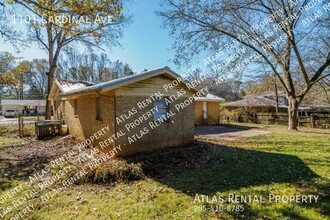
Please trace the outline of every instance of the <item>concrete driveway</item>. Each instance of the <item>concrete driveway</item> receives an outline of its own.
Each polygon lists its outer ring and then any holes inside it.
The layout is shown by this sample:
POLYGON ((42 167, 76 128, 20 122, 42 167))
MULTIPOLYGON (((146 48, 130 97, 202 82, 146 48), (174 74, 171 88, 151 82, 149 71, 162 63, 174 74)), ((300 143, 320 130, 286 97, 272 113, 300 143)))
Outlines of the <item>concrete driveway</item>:
POLYGON ((267 134, 272 133, 269 131, 254 128, 239 126, 228 127, 220 126, 196 126, 195 129, 195 134, 198 136, 210 137, 222 139, 227 140, 238 140, 250 137, 267 134))

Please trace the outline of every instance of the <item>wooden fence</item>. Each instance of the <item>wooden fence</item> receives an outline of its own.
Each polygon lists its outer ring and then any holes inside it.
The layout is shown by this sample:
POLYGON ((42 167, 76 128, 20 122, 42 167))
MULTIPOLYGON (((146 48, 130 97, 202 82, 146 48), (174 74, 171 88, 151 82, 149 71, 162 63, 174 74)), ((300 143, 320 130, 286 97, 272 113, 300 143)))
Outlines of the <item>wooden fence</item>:
MULTIPOLYGON (((238 116, 230 118, 231 119, 227 118, 226 119, 222 118, 222 122, 221 120, 220 123, 230 123, 230 121, 263 124, 273 124, 288 125, 288 114, 284 113, 277 113, 279 114, 271 113, 244 113, 246 114, 241 114, 238 116)), ((298 119, 298 126, 315 128, 330 129, 330 114, 324 114, 314 113, 309 116, 299 116, 298 119)))

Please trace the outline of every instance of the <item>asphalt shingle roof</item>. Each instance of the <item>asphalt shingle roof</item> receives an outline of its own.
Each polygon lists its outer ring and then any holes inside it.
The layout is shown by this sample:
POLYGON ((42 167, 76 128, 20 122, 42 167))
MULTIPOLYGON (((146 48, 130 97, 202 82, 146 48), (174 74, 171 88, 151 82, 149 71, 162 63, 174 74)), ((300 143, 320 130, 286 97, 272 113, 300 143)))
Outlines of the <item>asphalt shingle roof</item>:
POLYGON ((226 103, 225 102, 224 106, 239 106, 237 107, 246 106, 254 106, 259 107, 272 106, 276 106, 276 101, 266 98, 258 96, 248 96, 250 97, 246 97, 242 100, 226 103))

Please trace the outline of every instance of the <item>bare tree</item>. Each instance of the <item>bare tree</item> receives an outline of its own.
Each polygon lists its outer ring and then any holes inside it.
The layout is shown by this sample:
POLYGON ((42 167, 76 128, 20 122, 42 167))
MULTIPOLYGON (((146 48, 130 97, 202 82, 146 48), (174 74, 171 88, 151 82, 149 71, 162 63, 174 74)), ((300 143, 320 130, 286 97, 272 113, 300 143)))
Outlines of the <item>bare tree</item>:
POLYGON ((110 80, 111 71, 110 71, 109 67, 111 62, 106 53, 101 53, 97 60, 97 75, 98 79, 96 79, 100 82, 102 82, 110 80))
POLYGON ((46 59, 33 59, 30 63, 30 71, 25 75, 25 79, 26 83, 28 86, 28 92, 31 97, 41 99, 45 97, 47 90, 47 78, 46 73, 48 69, 48 63, 46 59))
POLYGON ((6 1, 4 0, 0 0, 0 38, 1 38, 6 42, 7 42, 11 43, 14 47, 16 51, 20 51, 20 47, 25 46, 23 39, 24 41, 24 39, 21 32, 16 30, 11 26, 12 22, 7 22, 11 20, 10 16, 14 13, 13 9, 6 7, 6 1))
MULTIPOLYGON (((273 72, 279 80, 286 92, 289 103, 289 130, 297 130, 297 113, 299 105, 312 86, 322 79, 329 76, 328 68, 330 64, 329 30, 329 23, 324 22, 329 16, 329 6, 327 1, 322 2, 309 0, 296 1, 274 0, 239 0, 235 1, 231 0, 187 1, 164 0, 162 6, 163 10, 156 13, 164 20, 164 25, 176 39, 174 45, 176 52, 175 62, 180 65, 187 63, 192 57, 204 50, 216 51, 221 50, 228 52, 242 48, 246 48, 251 55, 263 60, 273 72), (317 61, 312 58, 319 54, 322 58, 317 61), (300 79, 298 84, 294 83, 300 79)), ((251 59, 245 62, 248 64, 253 62, 257 65, 256 59, 251 59)))
POLYGON ((82 53, 72 48, 66 48, 64 53, 60 58, 59 65, 60 63, 60 74, 62 78, 74 80, 79 80, 97 82, 102 82, 127 76, 135 74, 132 70, 129 65, 118 60, 112 62, 105 53, 96 54, 92 51, 87 51, 86 53, 82 53))

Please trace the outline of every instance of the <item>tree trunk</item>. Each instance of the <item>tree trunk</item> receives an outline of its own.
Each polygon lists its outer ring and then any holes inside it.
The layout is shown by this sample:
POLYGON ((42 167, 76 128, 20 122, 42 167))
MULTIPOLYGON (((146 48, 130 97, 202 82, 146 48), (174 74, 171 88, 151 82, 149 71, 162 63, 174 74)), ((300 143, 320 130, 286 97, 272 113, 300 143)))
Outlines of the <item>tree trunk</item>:
POLYGON ((275 90, 276 104, 276 114, 278 114, 279 110, 279 103, 278 90, 276 82, 276 78, 275 80, 275 82, 274 86, 275 90))
POLYGON ((288 125, 288 130, 297 130, 298 124, 298 108, 299 104, 295 97, 289 97, 288 99, 289 103, 288 116, 289 116, 288 125))
POLYGON ((23 100, 23 75, 20 76, 19 85, 19 99, 22 100, 23 100))
POLYGON ((51 101, 49 100, 48 99, 51 89, 53 85, 54 79, 56 68, 57 67, 51 67, 49 73, 47 74, 48 84, 47 88, 46 103, 46 109, 45 118, 46 120, 50 120, 51 118, 51 101))

